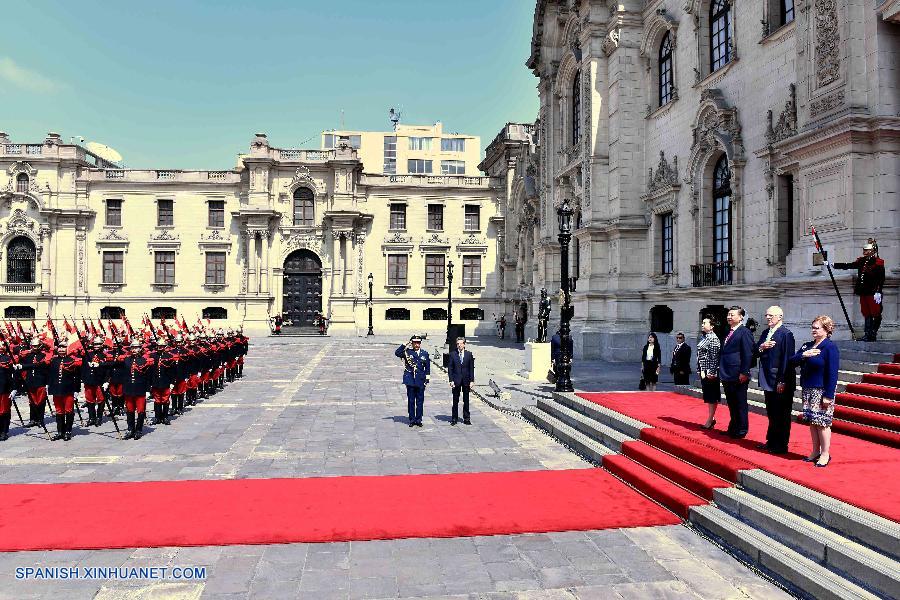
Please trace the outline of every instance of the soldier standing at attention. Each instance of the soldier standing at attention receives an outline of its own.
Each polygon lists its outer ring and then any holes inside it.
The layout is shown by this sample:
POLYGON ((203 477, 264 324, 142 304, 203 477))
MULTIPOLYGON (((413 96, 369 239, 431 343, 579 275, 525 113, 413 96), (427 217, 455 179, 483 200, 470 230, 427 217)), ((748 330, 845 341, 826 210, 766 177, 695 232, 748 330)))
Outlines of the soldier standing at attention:
POLYGON ((877 342, 877 332, 880 327, 883 312, 882 295, 885 278, 885 262, 878 255, 878 246, 875 238, 869 238, 863 249, 863 255, 850 263, 832 263, 833 268, 844 270, 857 269, 856 281, 854 287, 854 294, 860 297, 860 306, 864 321, 865 341, 877 342))
POLYGON ((8 438, 8 433, 11 420, 11 395, 15 388, 14 378, 18 376, 15 368, 15 359, 13 354, 8 348, 6 340, 0 340, 0 441, 6 441, 8 438))
POLYGON ((89 416, 87 426, 100 426, 104 409, 104 396, 102 387, 106 380, 107 372, 107 362, 109 358, 103 348, 104 339, 97 336, 93 339, 92 347, 85 352, 82 363, 81 377, 84 388, 84 394, 89 416))
POLYGON ((409 427, 422 426, 425 387, 430 381, 430 358, 427 351, 421 349, 422 338, 414 334, 406 345, 400 345, 395 352, 395 355, 404 361, 404 369, 403 382, 407 390, 409 427))
POLYGON ((39 338, 36 336, 31 339, 30 350, 24 352, 18 367, 24 372, 25 386, 29 400, 30 412, 30 421, 25 427, 35 427, 43 423, 46 408, 47 394, 47 386, 49 374, 49 356, 45 354, 43 346, 39 338))
POLYGON ((130 354, 125 346, 123 337, 119 336, 116 340, 116 346, 113 348, 110 359, 108 373, 109 384, 108 391, 111 399, 112 409, 115 415, 120 415, 124 410, 124 395, 123 386, 128 376, 124 366, 124 359, 130 354))
POLYGON ((165 337, 159 337, 156 341, 156 351, 151 353, 149 357, 153 365, 150 372, 150 393, 154 403, 154 415, 153 425, 161 424, 170 425, 169 415, 171 388, 174 382, 175 359, 167 349, 167 342, 165 337))
POLYGON ((151 375, 150 370, 154 363, 144 355, 141 342, 135 338, 130 345, 130 354, 122 359, 124 370, 126 374, 126 378, 123 389, 128 431, 122 439, 141 439, 145 419, 146 403, 146 395, 149 389, 151 375))
POLYGON ((56 413, 57 433, 52 439, 70 441, 72 429, 74 424, 74 395, 80 388, 78 377, 82 364, 82 360, 67 353, 67 346, 63 343, 57 343, 56 354, 50 361, 50 377, 48 385, 48 392, 52 395, 56 413))
POLYGON ((187 350, 183 344, 183 337, 179 334, 175 336, 175 345, 172 351, 174 366, 173 384, 171 396, 172 400, 172 410, 173 414, 178 415, 183 414, 185 403, 185 396, 187 389, 187 380, 190 375, 190 362, 187 350))

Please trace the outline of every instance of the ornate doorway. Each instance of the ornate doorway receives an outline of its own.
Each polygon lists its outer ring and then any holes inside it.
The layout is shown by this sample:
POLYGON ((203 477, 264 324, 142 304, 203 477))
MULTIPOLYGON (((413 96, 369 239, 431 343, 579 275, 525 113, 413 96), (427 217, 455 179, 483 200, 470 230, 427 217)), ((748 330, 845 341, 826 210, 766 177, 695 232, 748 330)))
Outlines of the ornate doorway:
POLYGON ((291 253, 285 261, 283 271, 283 306, 282 315, 284 319, 292 322, 294 327, 313 327, 316 313, 322 311, 322 267, 320 259, 312 252, 308 250, 302 249, 291 253))

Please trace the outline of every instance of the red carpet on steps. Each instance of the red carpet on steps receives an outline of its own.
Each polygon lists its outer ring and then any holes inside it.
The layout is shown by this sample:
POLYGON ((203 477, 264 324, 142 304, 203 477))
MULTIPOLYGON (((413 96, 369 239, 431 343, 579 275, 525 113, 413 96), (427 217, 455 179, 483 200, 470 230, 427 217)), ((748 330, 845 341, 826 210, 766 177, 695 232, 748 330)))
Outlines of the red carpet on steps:
POLYGON ((707 504, 706 500, 682 488, 626 456, 620 455, 608 455, 603 458, 603 468, 625 480, 630 485, 651 497, 683 518, 687 520, 690 506, 707 504))
POLYGON ((846 392, 887 399, 896 401, 900 401, 900 388, 893 387, 872 383, 849 383, 846 388, 846 392))
POLYGON ((878 366, 878 372, 883 373, 896 375, 900 375, 900 364, 892 363, 883 363, 878 366))
POLYGON ((793 424, 788 455, 776 456, 757 449, 757 443, 764 441, 767 421, 764 416, 750 413, 750 433, 744 440, 733 440, 722 433, 728 422, 727 407, 719 406, 717 431, 707 431, 700 428, 706 417, 707 408, 701 399, 668 392, 621 392, 617 393, 579 393, 581 397, 651 425, 655 429, 643 429, 640 439, 734 482, 737 470, 760 468, 809 488, 893 520, 900 521, 900 450, 835 432, 832 439, 832 462, 826 469, 816 468, 800 460, 811 452, 811 442, 807 425, 793 424))
POLYGON ((427 537, 452 537, 649 526, 681 523, 677 517, 599 468, 569 470, 421 475, 329 477, 297 479, 264 479, 0 485, 0 551, 324 542, 427 537), (103 527, 85 527, 71 516, 83 507, 101 507, 103 527), (185 511, 170 511, 173 506, 193 507, 185 511))
POLYGON ((900 402, 897 402, 880 398, 848 393, 837 393, 838 403, 836 409, 842 405, 889 414, 900 416, 900 402))

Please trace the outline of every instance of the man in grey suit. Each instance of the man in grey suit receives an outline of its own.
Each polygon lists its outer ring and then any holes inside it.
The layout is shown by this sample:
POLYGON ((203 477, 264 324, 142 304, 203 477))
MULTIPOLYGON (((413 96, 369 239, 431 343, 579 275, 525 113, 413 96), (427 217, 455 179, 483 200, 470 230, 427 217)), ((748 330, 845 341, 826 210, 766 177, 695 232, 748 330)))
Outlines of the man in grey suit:
POLYGON ((783 310, 777 306, 772 306, 767 309, 765 316, 768 326, 761 334, 754 348, 755 353, 759 358, 759 387, 764 391, 766 410, 769 423, 765 443, 759 446, 775 454, 787 453, 791 424, 791 413, 794 392, 796 388, 796 373, 789 361, 795 350, 795 342, 793 334, 783 323, 783 310))

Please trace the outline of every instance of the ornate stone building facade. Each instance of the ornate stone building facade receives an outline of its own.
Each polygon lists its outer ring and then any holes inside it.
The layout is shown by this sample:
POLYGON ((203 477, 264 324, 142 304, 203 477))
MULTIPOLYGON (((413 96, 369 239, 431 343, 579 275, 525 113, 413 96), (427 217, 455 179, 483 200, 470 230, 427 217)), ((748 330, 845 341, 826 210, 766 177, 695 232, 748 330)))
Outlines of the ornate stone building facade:
POLYGON ((365 334, 368 322, 368 274, 372 273, 375 332, 442 332, 446 326, 447 266, 454 262, 453 321, 466 323, 468 331, 491 329, 490 315, 499 310, 499 286, 496 278, 497 244, 504 231, 497 181, 487 177, 455 175, 390 175, 365 173, 355 150, 343 138, 331 151, 272 148, 265 134, 257 134, 236 169, 221 171, 143 170, 121 169, 77 145, 64 144, 53 132, 41 143, 19 144, 0 132, 0 306, 6 318, 116 315, 123 309, 134 323, 145 313, 155 318, 176 314, 191 323, 198 317, 223 318, 250 331, 264 331, 269 316, 282 313, 296 325, 310 325, 318 310, 330 316, 332 333, 365 334))
MULTIPOLYGON (((507 215, 523 215, 526 229, 533 226, 533 256, 521 262, 508 244, 502 263, 525 266, 525 287, 559 289, 555 209, 566 198, 578 208, 572 267, 578 275, 574 329, 577 355, 635 359, 649 329, 696 331, 702 313, 720 313, 728 304, 742 304, 760 321, 766 306, 776 302, 786 307, 786 320, 803 333, 814 314, 827 313, 844 322, 825 270, 815 264, 809 225, 816 226, 833 261, 854 260, 868 236, 876 237, 888 269, 882 337, 900 337, 897 294, 900 265, 900 86, 895 67, 900 51, 900 22, 895 3, 870 4, 853 0, 714 0, 605 2, 597 0, 537 0, 529 66, 539 80, 540 113, 534 125, 532 150, 526 150, 507 182, 507 215), (528 188, 529 169, 533 169, 534 193, 514 193, 528 188)), ((852 318, 862 327, 847 273, 838 272, 852 318)), ((505 279, 505 295, 521 293, 522 275, 505 279)), ((506 238, 514 237, 522 221, 509 218, 506 238)))

